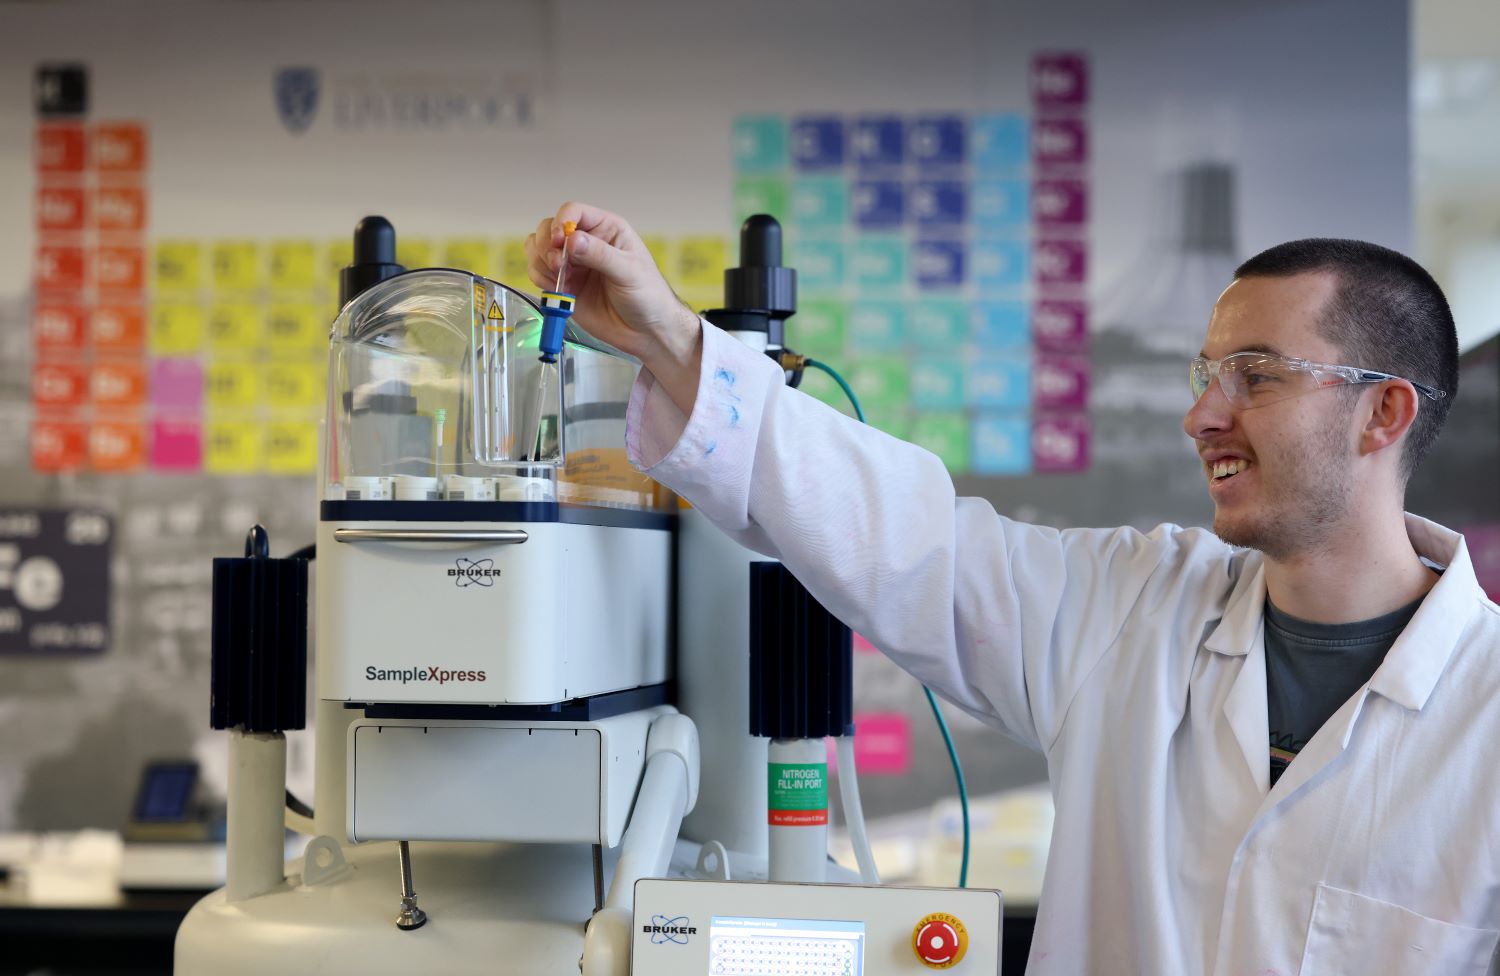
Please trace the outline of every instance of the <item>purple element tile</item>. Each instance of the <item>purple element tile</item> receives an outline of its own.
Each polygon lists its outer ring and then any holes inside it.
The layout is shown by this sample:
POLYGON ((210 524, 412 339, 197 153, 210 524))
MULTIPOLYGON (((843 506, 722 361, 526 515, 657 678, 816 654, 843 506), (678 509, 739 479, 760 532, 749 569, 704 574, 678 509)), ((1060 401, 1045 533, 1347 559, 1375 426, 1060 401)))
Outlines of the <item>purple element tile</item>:
POLYGON ((1088 161, 1089 145, 1087 125, 1083 120, 1074 118, 1039 118, 1032 122, 1032 148, 1033 160, 1038 168, 1044 170, 1050 167, 1071 167, 1083 165, 1088 161))
POLYGON ((1049 52, 1033 55, 1031 70, 1031 91, 1033 105, 1039 109, 1081 108, 1087 104, 1089 97, 1089 68, 1086 56, 1075 52, 1049 52))
POLYGON ((910 125, 907 133, 909 156, 917 165, 924 168, 961 166, 965 163, 967 156, 966 122, 963 117, 955 115, 918 117, 910 125))
POLYGON ((1470 524, 1461 529, 1478 582, 1492 601, 1500 598, 1500 522, 1470 524))
POLYGON ((914 242, 912 252, 912 271, 919 288, 940 288, 955 287, 963 284, 965 269, 965 248, 962 242, 951 240, 923 240, 914 242))
POLYGON ((158 470, 177 471, 199 471, 202 466, 202 447, 201 424, 197 419, 157 419, 152 423, 150 456, 152 467, 158 470))
POLYGON ((912 185, 909 194, 909 212, 914 222, 919 226, 949 226, 963 223, 967 217, 968 183, 955 180, 917 181, 912 185))
POLYGON ((1090 372, 1089 360, 1086 356, 1050 353, 1039 353, 1034 362, 1032 376, 1032 388, 1036 410, 1083 410, 1087 408, 1090 372))
POLYGON ((1034 242, 1032 252, 1032 264, 1035 281, 1042 284, 1083 284, 1087 276, 1087 246, 1086 241, 1067 239, 1063 240, 1041 240, 1034 242))
POLYGON ((150 377, 150 403, 157 408, 200 410, 203 399, 203 370, 199 360, 166 358, 152 361, 150 377))
POLYGON ((850 137, 850 147, 856 165, 864 169, 898 167, 903 164, 905 152, 905 132, 901 118, 894 116, 865 116, 854 120, 850 137))
POLYGON ((1069 413, 1039 416, 1034 419, 1032 431, 1033 468, 1038 472, 1055 473, 1074 473, 1086 471, 1089 465, 1090 427, 1087 415, 1069 413))
POLYGON ((799 170, 816 170, 842 167, 845 158, 844 123, 838 116, 807 116, 794 119, 791 129, 791 154, 795 167, 799 170))
POLYGON ((1088 218, 1088 185, 1082 180, 1037 180, 1033 185, 1031 197, 1033 219, 1039 225, 1045 227, 1073 227, 1085 223, 1088 218))
POLYGON ((1088 344, 1088 304, 1080 300, 1045 298, 1037 301, 1032 308, 1031 326, 1034 342, 1039 350, 1060 351, 1082 351, 1088 344))
POLYGON ((860 181, 855 184, 852 196, 852 208, 854 223, 861 229, 878 229, 899 227, 905 216, 905 186, 898 180, 884 181, 860 181))

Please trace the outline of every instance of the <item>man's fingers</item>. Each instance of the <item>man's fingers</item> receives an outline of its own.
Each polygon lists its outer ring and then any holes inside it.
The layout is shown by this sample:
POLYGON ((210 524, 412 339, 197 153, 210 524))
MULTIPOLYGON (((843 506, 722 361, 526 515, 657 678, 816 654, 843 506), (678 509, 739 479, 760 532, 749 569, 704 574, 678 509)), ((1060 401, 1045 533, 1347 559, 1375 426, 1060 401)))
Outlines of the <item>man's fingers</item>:
POLYGON ((639 239, 630 226, 624 219, 608 211, 582 203, 571 201, 562 205, 553 219, 549 231, 549 236, 541 239, 549 240, 557 247, 561 248, 565 235, 565 227, 570 222, 575 224, 578 230, 589 232, 602 241, 625 250, 633 250, 639 239))
POLYGON ((580 229, 568 238, 567 259, 569 265, 596 271, 611 281, 622 284, 633 284, 634 264, 626 253, 609 243, 580 229))

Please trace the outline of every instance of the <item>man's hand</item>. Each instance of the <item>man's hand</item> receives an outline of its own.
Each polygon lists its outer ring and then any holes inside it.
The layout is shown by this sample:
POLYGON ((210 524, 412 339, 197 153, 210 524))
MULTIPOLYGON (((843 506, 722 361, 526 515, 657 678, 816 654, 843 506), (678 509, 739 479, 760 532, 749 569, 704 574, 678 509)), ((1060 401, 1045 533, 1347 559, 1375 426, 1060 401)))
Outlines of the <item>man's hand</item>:
POLYGON ((621 216, 571 201, 561 206, 554 217, 543 219, 525 242, 529 278, 541 289, 552 290, 562 258, 566 222, 576 222, 576 231, 567 238, 567 266, 562 289, 576 297, 574 318, 589 334, 639 359, 685 413, 690 413, 696 393, 702 342, 699 318, 674 295, 636 231, 621 216))

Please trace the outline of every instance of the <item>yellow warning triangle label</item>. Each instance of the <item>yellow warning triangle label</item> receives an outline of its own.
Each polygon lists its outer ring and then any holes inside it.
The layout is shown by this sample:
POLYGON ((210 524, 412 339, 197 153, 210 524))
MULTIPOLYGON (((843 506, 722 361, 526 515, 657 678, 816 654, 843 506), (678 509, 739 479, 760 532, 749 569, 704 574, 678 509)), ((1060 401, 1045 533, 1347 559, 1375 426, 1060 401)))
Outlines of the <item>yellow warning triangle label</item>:
POLYGON ((504 321, 503 313, 497 301, 492 301, 487 316, 488 320, 493 320, 504 321))

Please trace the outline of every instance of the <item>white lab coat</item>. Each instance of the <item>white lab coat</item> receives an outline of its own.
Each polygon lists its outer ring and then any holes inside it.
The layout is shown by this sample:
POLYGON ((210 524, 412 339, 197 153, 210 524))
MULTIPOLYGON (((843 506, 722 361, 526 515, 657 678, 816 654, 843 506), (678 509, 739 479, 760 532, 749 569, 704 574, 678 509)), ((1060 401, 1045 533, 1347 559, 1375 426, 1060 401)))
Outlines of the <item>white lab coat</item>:
POLYGON ((645 372, 632 393, 626 443, 633 463, 680 493, 733 538, 782 560, 827 607, 950 701, 1045 753, 1057 809, 1028 972, 1034 974, 1494 974, 1500 913, 1500 613, 1478 586, 1461 536, 1413 516, 1407 528, 1418 551, 1447 568, 1370 682, 1333 715, 1270 790, 1262 613, 1265 589, 1261 555, 1229 547, 1202 529, 1051 530, 1001 518, 986 501, 958 497, 940 460, 787 389, 770 360, 705 324, 703 369, 693 414, 686 419, 645 372))

